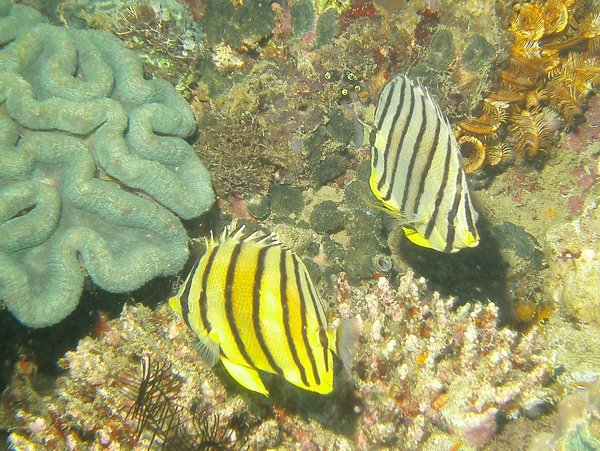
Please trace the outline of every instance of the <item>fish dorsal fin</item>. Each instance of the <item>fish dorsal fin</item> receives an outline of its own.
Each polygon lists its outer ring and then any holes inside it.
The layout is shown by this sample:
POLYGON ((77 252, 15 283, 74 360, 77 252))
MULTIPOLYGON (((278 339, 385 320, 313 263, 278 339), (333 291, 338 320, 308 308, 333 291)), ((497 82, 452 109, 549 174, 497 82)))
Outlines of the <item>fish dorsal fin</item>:
POLYGON ((259 245, 266 246, 280 246, 285 249, 288 248, 280 242, 279 239, 275 233, 268 234, 260 230, 257 230, 248 234, 245 229, 246 229, 245 225, 236 228, 235 223, 225 228, 220 240, 222 242, 227 239, 231 239, 240 242, 253 242, 259 245))
POLYGON ((227 371, 239 384, 248 389, 262 394, 268 397, 269 393, 267 389, 264 385, 258 373, 255 369, 237 364, 226 358, 222 358, 223 365, 227 371))
POLYGON ((199 353, 201 357, 204 362, 209 368, 214 366, 219 360, 220 354, 219 344, 212 339, 208 334, 204 337, 199 339, 194 345, 194 349, 199 353))
POLYGON ((243 238, 243 241, 251 241, 257 243, 255 244, 270 246, 277 246, 286 247, 279 240, 279 239, 275 233, 266 234, 259 230, 258 230, 247 236, 243 238))

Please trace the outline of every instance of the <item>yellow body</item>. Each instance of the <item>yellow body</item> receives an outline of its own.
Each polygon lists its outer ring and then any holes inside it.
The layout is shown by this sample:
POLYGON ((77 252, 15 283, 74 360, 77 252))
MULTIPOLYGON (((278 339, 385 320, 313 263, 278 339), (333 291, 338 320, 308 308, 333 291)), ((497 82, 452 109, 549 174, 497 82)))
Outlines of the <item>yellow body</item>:
POLYGON ((238 231, 217 241, 207 241, 207 251, 190 274, 177 295, 169 300, 170 305, 200 339, 208 361, 216 362, 220 358, 228 372, 245 388, 269 395, 256 370, 279 374, 291 383, 301 388, 323 394, 331 392, 333 388, 333 351, 336 338, 335 331, 327 329, 325 317, 321 303, 307 271, 300 258, 269 236, 258 234, 242 237, 242 230, 238 231), (211 357, 212 352, 219 353, 211 357))

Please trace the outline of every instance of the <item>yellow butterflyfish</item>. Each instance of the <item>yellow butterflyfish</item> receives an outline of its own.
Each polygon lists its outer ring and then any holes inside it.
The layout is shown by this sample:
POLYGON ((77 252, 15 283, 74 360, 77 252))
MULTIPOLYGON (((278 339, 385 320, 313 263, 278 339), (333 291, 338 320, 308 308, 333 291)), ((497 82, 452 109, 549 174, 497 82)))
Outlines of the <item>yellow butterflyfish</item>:
POLYGON ((327 327, 323 306, 306 268, 299 257, 279 242, 275 236, 256 232, 246 235, 243 226, 231 232, 226 229, 219 240, 206 239, 207 250, 194 266, 177 294, 168 303, 200 340, 198 348, 207 363, 212 366, 220 360, 229 374, 244 387, 268 396, 268 391, 261 379, 259 371, 278 374, 297 387, 323 394, 333 391, 334 353, 338 355, 347 369, 358 334, 357 320, 344 321, 339 328, 327 327))

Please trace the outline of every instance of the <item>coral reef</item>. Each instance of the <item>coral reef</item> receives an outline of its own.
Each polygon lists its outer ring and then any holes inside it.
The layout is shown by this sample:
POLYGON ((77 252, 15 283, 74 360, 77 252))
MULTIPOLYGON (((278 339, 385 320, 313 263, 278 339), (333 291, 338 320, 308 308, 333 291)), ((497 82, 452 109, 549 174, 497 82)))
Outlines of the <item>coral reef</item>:
MULTIPOLYGON (((117 449, 128 448, 147 449, 153 442, 162 444, 167 437, 171 442, 182 439, 184 435, 195 436, 194 418, 202 418, 201 411, 210 415, 204 419, 213 423, 213 407, 218 404, 219 421, 217 427, 226 428, 234 416, 242 412, 243 400, 238 396, 227 396, 224 387, 218 383, 214 373, 203 368, 191 344, 182 332, 176 330, 175 319, 165 308, 155 312, 141 306, 125 307, 120 319, 108 323, 101 339, 85 338, 75 351, 68 353, 59 363, 69 371, 57 380, 55 387, 49 394, 41 394, 35 383, 36 377, 19 369, 15 372, 11 386, 3 395, 0 404, 0 417, 3 421, 3 427, 13 430, 8 442, 16 449, 87 449, 100 448, 117 449)), ((195 449, 180 447, 176 449, 195 449)))
POLYGON ((457 136, 461 142, 470 144, 462 147, 466 157, 466 172, 477 171, 483 164, 496 165, 513 155, 532 158, 541 153, 548 153, 553 140, 553 134, 558 128, 558 117, 571 127, 581 117, 588 95, 600 85, 600 10, 597 3, 584 0, 569 1, 563 0, 535 1, 523 4, 517 3, 514 7, 509 29, 513 40, 508 67, 500 73, 500 86, 483 101, 480 116, 465 119, 458 123, 457 136))
POLYGON ((527 451, 542 451, 550 449, 558 451, 581 450, 600 450, 600 379, 582 390, 571 394, 561 400, 558 406, 558 411, 556 429, 554 433, 538 433, 529 444, 527 451))
POLYGON ((331 397, 311 396, 274 377, 270 382, 274 401, 270 402, 235 386, 223 371, 205 369, 193 347, 193 338, 164 306, 155 311, 139 305, 126 307, 120 318, 108 322, 101 337, 82 339, 76 351, 67 353, 61 364, 67 371, 47 394, 40 394, 34 376, 17 371, 0 401, 1 426, 11 429, 10 442, 16 448, 41 446, 64 448, 134 446, 164 440, 164 433, 158 433, 153 439, 152 428, 139 427, 141 415, 135 414, 136 399, 154 393, 177 412, 179 426, 192 435, 191 412, 207 412, 217 418, 224 434, 240 446, 286 448, 298 442, 311 446, 367 449, 379 446, 402 446, 406 449, 432 449, 436 446, 462 446, 466 449, 483 446, 496 431, 500 417, 514 418, 525 403, 553 397, 543 386, 551 371, 550 363, 538 350, 543 341, 538 329, 523 335, 497 327, 497 307, 478 303, 454 308, 454 301, 427 291, 425 283, 406 273, 397 290, 383 276, 367 291, 351 287, 341 273, 336 288, 337 312, 347 318, 359 310, 364 322, 364 332, 352 375, 360 398, 344 378, 343 372, 336 371, 336 390, 331 397), (131 381, 153 380, 147 372, 153 373, 161 390, 131 381), (146 369, 139 375, 140 358, 146 369), (356 421, 348 423, 353 415, 356 421))
POLYGON ((231 1, 209 1, 204 15, 200 22, 211 44, 218 44, 224 42, 235 48, 242 47, 248 49, 255 49, 263 38, 271 33, 275 17, 275 13, 272 9, 269 2, 264 2, 260 0, 245 0, 236 7, 231 1))
POLYGON ((56 21, 70 27, 79 28, 86 28, 115 33, 123 41, 125 46, 138 52, 144 64, 144 72, 170 82, 189 100, 198 82, 197 66, 200 59, 207 51, 205 47, 205 36, 194 17, 200 13, 192 5, 195 1, 188 4, 174 0, 162 0, 158 2, 150 2, 146 0, 110 1, 92 2, 85 0, 60 0, 53 8, 45 1, 46 14, 56 17, 56 21))
POLYGON ((545 341, 540 329, 534 329, 523 335, 498 326, 498 308, 492 304, 466 304, 455 309, 453 298, 443 299, 436 293, 428 293, 424 281, 415 279, 409 270, 401 279, 397 289, 393 289, 386 278, 380 277, 373 291, 366 294, 351 288, 342 278, 337 285, 338 309, 349 314, 353 306, 359 306, 364 323, 363 336, 357 363, 357 388, 363 395, 364 409, 356 444, 361 449, 402 444, 405 449, 435 449, 457 447, 480 447, 489 441, 498 429, 500 417, 515 418, 524 404, 537 399, 551 399, 553 394, 542 386, 550 377, 552 369, 550 358, 540 353, 545 341))
MULTIPOLYGON (((526 2, 433 0, 294 0, 274 2, 215 0, 114 1, 56 0, 62 23, 113 31, 125 41, 124 45, 142 52, 145 76, 168 78, 190 100, 201 129, 195 149, 211 170, 223 215, 216 222, 228 222, 231 215, 273 231, 301 255, 335 317, 361 316, 364 332, 350 377, 336 370, 334 394, 324 398, 297 391, 286 382, 264 378, 273 396, 267 401, 236 386, 219 365, 212 372, 202 368, 189 333, 162 307, 156 311, 129 305, 119 319, 99 322, 98 339, 86 338, 60 362, 65 369, 54 386, 45 384, 21 358, 10 387, 0 399, 0 430, 11 430, 10 443, 19 448, 168 447, 185 450, 202 441, 204 423, 224 445, 253 449, 513 449, 530 442, 533 434, 553 429, 552 410, 563 395, 596 379, 600 361, 596 303, 586 288, 597 286, 596 226, 600 100, 584 93, 596 89, 598 40, 595 36, 597 2, 551 0, 526 2), (368 149, 351 147, 354 120, 347 103, 362 117, 368 117, 383 85, 396 73, 407 72, 429 87, 456 128, 470 170, 490 166, 518 153, 528 161, 556 146, 556 151, 539 172, 523 165, 508 165, 469 176, 476 187, 475 200, 481 212, 482 243, 472 254, 445 259, 411 247, 400 232, 388 232, 383 216, 370 206, 368 149), (338 303, 328 296, 334 288, 338 303)), ((543 445, 589 443, 597 425, 589 398, 575 433, 541 436, 543 445)), ((114 186, 117 178, 98 165, 100 181, 114 186)), ((12 214, 16 220, 34 212, 27 206, 12 214)), ((133 195, 125 182, 118 192, 133 195)))
POLYGON ((582 214, 571 222, 559 225, 548 231, 546 238, 546 252, 549 257, 550 274, 545 284, 545 291, 548 298, 552 300, 560 311, 568 316, 584 323, 591 324, 600 329, 600 299, 598 295, 600 288, 600 213, 598 193, 591 196, 582 214))
POLYGON ((106 33, 57 27, 46 24, 33 9, 1 0, 0 68, 1 132, 0 139, 0 298, 17 319, 28 326, 41 327, 57 323, 74 309, 82 292, 85 272, 95 284, 111 292, 126 292, 137 288, 156 276, 176 274, 188 258, 187 234, 175 214, 185 219, 197 217, 211 207, 214 198, 208 173, 185 139, 194 132, 196 126, 190 107, 167 81, 143 79, 140 62, 133 52, 123 49, 118 39, 106 33))

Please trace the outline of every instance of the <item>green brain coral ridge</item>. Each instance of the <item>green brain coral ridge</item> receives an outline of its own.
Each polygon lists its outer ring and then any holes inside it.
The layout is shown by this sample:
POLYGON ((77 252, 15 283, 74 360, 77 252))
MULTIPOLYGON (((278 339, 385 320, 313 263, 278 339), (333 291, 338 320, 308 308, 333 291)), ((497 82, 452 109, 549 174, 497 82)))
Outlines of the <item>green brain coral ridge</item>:
POLYGON ((208 173, 189 144, 183 139, 195 132, 195 121, 189 105, 166 80, 144 80, 140 60, 115 37, 107 33, 50 26, 34 9, 0 0, 0 165, 0 300, 19 321, 30 327, 43 327, 57 323, 75 309, 82 293, 85 273, 98 286, 111 292, 126 292, 137 288, 156 276, 177 274, 188 258, 188 238, 179 218, 188 219, 196 217, 209 209, 214 199, 208 173))

